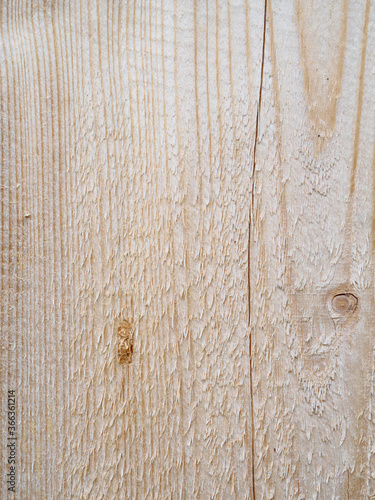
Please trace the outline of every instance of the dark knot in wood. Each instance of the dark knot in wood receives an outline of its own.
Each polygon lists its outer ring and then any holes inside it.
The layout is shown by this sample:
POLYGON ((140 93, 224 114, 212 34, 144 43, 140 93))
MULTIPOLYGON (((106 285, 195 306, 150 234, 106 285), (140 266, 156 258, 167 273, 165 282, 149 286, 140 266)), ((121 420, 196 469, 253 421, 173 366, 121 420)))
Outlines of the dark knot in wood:
POLYGON ((335 295, 332 299, 332 308, 334 312, 343 315, 349 314, 355 311, 356 307, 357 309, 358 300, 356 296, 350 293, 343 293, 335 295))
POLYGON ((134 328, 132 322, 125 320, 119 324, 117 329, 118 337, 118 358, 120 364, 129 364, 132 362, 133 348, 133 340, 134 328))

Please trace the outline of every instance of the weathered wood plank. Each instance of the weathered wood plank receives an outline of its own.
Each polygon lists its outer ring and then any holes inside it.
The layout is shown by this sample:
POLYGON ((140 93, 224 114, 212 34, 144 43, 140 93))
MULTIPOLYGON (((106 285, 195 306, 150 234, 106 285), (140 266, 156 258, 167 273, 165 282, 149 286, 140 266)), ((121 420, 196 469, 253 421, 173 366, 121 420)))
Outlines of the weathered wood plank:
POLYGON ((374 126, 374 10, 369 2, 284 2, 268 0, 261 115, 256 160, 255 192, 251 233, 251 308, 254 396, 255 463, 256 498, 374 498, 374 488, 374 256, 374 126))
POLYGON ((1 426, 2 497, 14 498, 320 498, 371 498, 375 496, 374 327, 375 176, 374 171, 374 9, 369 0, 294 2, 248 0, 127 2, 123 0, 0 2, 1 263, 1 411, 6 416, 8 389, 17 389, 17 494, 6 492, 8 428, 1 426))
MULTIPOLYGON (((17 498, 250 498, 252 491, 250 368, 248 349, 248 222, 256 115, 259 90, 264 5, 260 2, 189 2, 177 1, 139 2, 111 1, 1 2, 1 29, 2 301, 2 416, 7 388, 17 390, 17 498)), ((6 429, 2 427, 1 463, 6 464, 6 429)))

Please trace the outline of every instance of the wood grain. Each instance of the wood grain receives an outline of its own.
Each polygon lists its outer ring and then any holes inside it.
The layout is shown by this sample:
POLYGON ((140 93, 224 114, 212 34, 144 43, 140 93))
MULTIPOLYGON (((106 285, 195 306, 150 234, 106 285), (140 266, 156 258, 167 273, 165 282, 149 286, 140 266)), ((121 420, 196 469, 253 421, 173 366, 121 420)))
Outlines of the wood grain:
MULTIPOLYGON (((18 398, 17 498, 177 498, 250 497, 252 485, 248 339, 247 256, 250 177, 261 58, 257 45, 263 30, 263 8, 260 3, 167 1, 149 2, 95 1, 1 2, 2 263, 2 391, 16 387, 18 398), (132 363, 118 363, 118 322, 134 322, 132 363)), ((2 463, 6 464, 6 431, 3 425, 2 463)), ((1 487, 5 498, 5 466, 1 487)))
POLYGON ((196 498, 203 499, 282 499, 375 498, 374 327, 375 178, 374 173, 374 9, 370 1, 192 0, 162 0, 138 2, 119 0, 50 0, 30 2, 0 1, 1 327, 1 498, 34 499, 196 498), (6 394, 14 388, 17 394, 17 494, 6 491, 7 455, 6 394))
POLYGON ((254 397, 256 498, 373 498, 375 493, 373 472, 374 400, 374 334, 373 171, 374 130, 370 116, 374 116, 373 75, 374 39, 372 35, 374 13, 369 1, 349 5, 345 2, 286 3, 273 0, 268 2, 261 117, 256 162, 254 218, 251 233, 251 287, 254 397), (347 306, 339 306, 344 295, 347 306))

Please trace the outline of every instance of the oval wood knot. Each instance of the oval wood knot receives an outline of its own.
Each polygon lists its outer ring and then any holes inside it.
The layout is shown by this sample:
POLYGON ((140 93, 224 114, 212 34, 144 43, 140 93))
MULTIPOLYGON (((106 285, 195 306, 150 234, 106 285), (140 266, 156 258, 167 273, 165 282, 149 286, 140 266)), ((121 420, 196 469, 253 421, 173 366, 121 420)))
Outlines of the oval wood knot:
POLYGON ((332 307, 335 312, 342 315, 354 312, 357 306, 358 300, 353 294, 349 293, 345 293, 341 294, 338 294, 333 297, 332 302, 332 307))

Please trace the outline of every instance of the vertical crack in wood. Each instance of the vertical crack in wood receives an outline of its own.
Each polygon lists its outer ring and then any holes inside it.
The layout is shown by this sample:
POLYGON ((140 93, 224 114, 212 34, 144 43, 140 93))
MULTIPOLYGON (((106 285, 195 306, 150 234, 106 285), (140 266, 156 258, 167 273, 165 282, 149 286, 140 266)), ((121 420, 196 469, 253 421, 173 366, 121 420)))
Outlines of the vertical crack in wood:
POLYGON ((252 448, 252 482, 253 500, 256 500, 255 485, 255 443, 254 434, 255 430, 254 425, 254 408, 253 385, 253 377, 252 370, 253 366, 252 359, 252 343, 251 320, 251 285, 250 276, 251 254, 251 231, 253 218, 254 204, 255 174, 256 154, 261 108, 262 94, 264 71, 265 48, 266 36, 267 8, 267 0, 265 0, 263 28, 262 53, 259 92, 258 99, 254 142, 253 151, 253 162, 251 176, 251 201, 249 217, 248 255, 248 290, 249 306, 248 310, 249 336, 249 347, 250 369, 250 389, 251 411, 251 418, 252 436, 251 440, 252 448))

